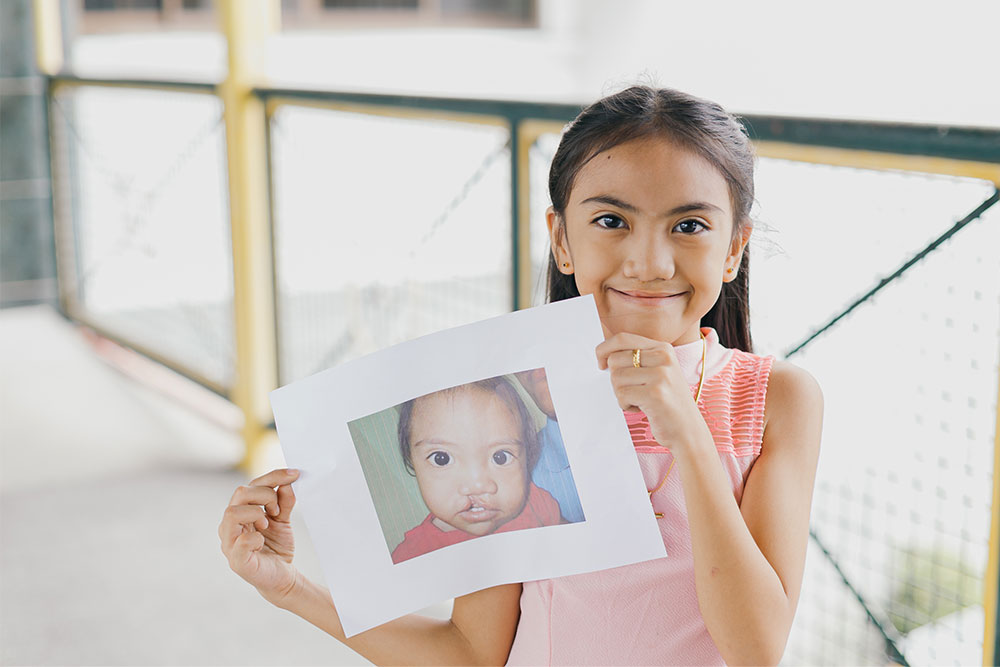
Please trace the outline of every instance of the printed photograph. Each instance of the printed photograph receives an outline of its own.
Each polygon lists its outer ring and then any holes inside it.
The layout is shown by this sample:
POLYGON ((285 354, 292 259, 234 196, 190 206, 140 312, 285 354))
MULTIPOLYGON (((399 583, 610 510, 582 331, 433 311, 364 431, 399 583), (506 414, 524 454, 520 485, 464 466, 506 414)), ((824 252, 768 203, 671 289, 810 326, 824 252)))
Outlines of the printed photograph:
POLYGON ((454 544, 490 534, 586 521, 561 435, 544 368, 537 368, 506 375, 488 378, 430 393, 353 421, 348 425, 393 563, 399 563, 454 544))

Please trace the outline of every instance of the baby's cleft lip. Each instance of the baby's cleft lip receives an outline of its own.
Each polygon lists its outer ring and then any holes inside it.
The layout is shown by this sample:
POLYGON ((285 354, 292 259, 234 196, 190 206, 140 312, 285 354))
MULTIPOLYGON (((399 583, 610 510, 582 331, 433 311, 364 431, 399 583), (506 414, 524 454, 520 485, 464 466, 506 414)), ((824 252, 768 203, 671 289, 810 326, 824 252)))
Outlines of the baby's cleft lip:
POLYGON ((469 505, 458 513, 465 521, 473 523, 492 520, 500 511, 478 501, 470 501, 469 505))

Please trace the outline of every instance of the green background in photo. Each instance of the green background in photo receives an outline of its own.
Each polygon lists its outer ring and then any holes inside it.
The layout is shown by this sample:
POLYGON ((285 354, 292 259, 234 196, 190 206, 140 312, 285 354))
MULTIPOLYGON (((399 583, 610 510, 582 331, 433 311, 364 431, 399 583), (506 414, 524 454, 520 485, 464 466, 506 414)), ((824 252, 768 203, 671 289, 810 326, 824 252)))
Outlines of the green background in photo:
MULTIPOLYGON (((430 514, 420 494, 415 477, 406 470, 399 449, 397 435, 399 406, 394 406, 347 423, 349 428, 390 554, 402 540, 405 533, 423 521, 430 514)), ((536 429, 543 428, 547 419, 513 375, 505 375, 504 378, 513 385, 535 421, 536 429)))

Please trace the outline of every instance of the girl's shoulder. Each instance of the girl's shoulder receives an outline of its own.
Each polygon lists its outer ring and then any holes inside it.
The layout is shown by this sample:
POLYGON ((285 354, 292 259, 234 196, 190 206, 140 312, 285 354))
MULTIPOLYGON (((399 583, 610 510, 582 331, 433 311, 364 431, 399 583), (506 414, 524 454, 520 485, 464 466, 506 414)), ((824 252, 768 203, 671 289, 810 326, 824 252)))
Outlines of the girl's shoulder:
POLYGON ((768 381, 764 415, 766 433, 768 426, 775 427, 793 420, 798 421, 810 421, 821 420, 823 409, 823 395, 819 383, 808 371, 787 361, 772 359, 768 381))

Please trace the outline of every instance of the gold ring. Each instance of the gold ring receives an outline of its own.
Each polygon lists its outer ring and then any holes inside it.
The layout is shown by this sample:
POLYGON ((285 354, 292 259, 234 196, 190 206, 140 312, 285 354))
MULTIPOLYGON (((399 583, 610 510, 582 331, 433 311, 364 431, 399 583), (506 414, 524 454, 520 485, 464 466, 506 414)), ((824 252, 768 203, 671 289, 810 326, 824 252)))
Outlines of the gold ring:
POLYGON ((632 357, 633 367, 637 368, 641 367, 641 351, 638 347, 632 350, 632 357))

